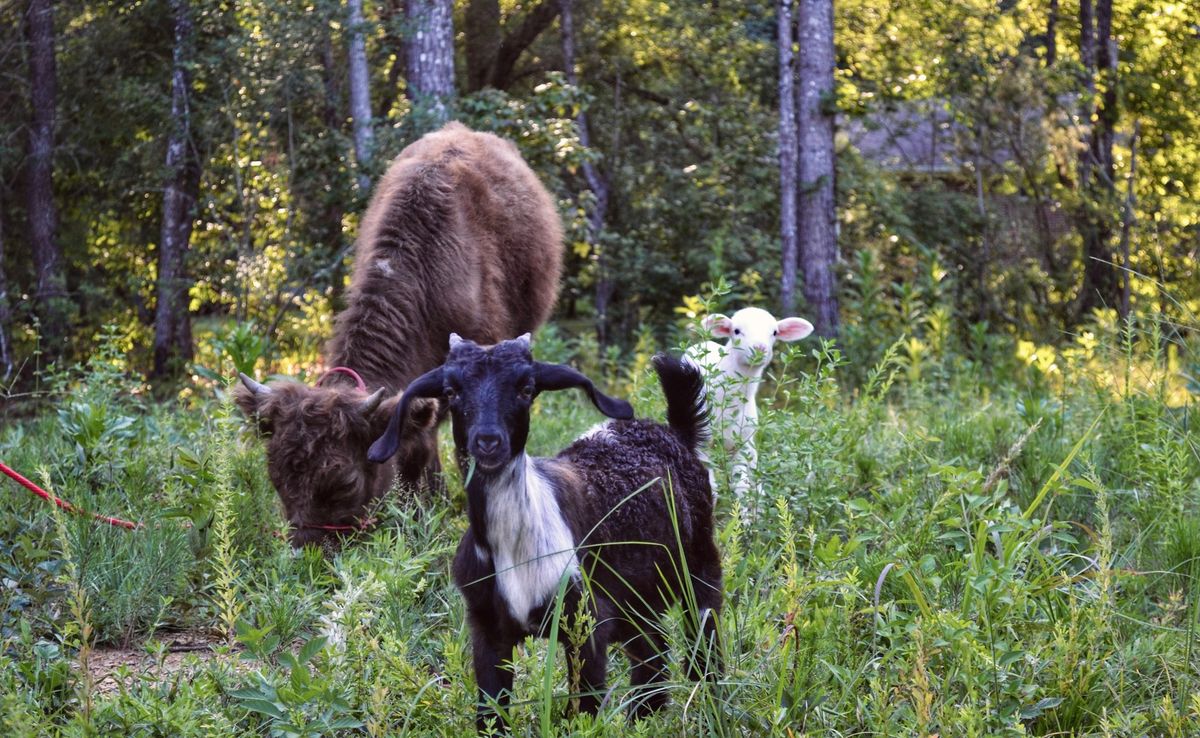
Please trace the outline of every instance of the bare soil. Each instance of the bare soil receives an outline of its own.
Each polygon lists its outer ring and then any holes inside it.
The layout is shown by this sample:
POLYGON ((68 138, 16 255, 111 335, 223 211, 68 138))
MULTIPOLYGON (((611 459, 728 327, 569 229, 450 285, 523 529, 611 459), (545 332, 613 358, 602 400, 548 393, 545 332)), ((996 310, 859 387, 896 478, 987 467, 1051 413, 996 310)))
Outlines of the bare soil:
POLYGON ((161 655, 152 652, 144 645, 134 648, 97 647, 88 655, 87 668, 92 680, 95 694, 101 696, 112 694, 123 688, 131 688, 140 681, 146 680, 156 683, 164 683, 180 679, 189 679, 206 664, 222 658, 240 673, 253 669, 254 663, 240 659, 240 649, 219 654, 218 649, 222 644, 221 640, 203 632, 180 632, 158 638, 167 647, 161 655))

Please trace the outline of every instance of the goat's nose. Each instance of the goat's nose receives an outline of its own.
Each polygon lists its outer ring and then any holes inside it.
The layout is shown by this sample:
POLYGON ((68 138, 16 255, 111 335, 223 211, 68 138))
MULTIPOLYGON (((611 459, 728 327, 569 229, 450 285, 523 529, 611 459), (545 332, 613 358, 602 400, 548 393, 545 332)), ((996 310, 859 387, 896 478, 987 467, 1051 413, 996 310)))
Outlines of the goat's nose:
POLYGON ((495 452, 498 448, 500 443, 500 439, 499 434, 491 433, 479 434, 476 439, 476 444, 478 449, 481 453, 488 454, 495 452))

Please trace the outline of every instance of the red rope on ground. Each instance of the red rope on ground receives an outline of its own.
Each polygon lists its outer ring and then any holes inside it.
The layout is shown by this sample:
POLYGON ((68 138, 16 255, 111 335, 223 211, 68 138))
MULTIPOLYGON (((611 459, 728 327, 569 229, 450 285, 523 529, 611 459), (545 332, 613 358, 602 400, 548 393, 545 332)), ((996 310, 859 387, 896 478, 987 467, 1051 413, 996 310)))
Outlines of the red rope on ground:
POLYGON ((8 466, 0 460, 0 471, 28 490, 48 501, 52 502, 62 509, 77 514, 86 515, 115 527, 120 527, 131 530, 142 527, 140 523, 123 520, 118 518, 101 515, 77 508, 68 502, 49 493, 8 466))

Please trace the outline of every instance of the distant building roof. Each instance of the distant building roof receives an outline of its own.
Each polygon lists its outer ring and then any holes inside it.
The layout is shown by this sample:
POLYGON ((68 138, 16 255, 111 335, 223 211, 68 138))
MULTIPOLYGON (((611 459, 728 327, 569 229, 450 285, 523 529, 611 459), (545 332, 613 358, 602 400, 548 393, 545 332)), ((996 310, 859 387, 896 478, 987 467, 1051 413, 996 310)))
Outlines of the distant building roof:
MULTIPOLYGON (((961 144, 969 139, 970 131, 952 118, 946 100, 930 99, 893 102, 887 109, 874 110, 862 116, 844 118, 842 128, 850 143, 868 160, 888 170, 945 174, 958 173, 973 160, 964 154, 961 144)), ((994 146, 985 154, 989 163, 997 164, 1011 159, 1009 150, 995 150, 994 146)))

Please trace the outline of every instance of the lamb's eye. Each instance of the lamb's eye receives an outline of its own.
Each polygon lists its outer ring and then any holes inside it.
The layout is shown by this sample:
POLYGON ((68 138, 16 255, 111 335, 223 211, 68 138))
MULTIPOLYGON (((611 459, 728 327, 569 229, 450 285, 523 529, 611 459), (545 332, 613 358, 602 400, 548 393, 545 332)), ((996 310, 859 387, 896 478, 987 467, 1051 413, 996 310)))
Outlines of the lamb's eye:
POLYGON ((778 335, 778 331, 777 329, 773 331, 773 336, 777 337, 778 335))
POLYGON ((733 330, 734 335, 740 336, 742 332, 741 331, 740 329, 736 328, 733 330))

